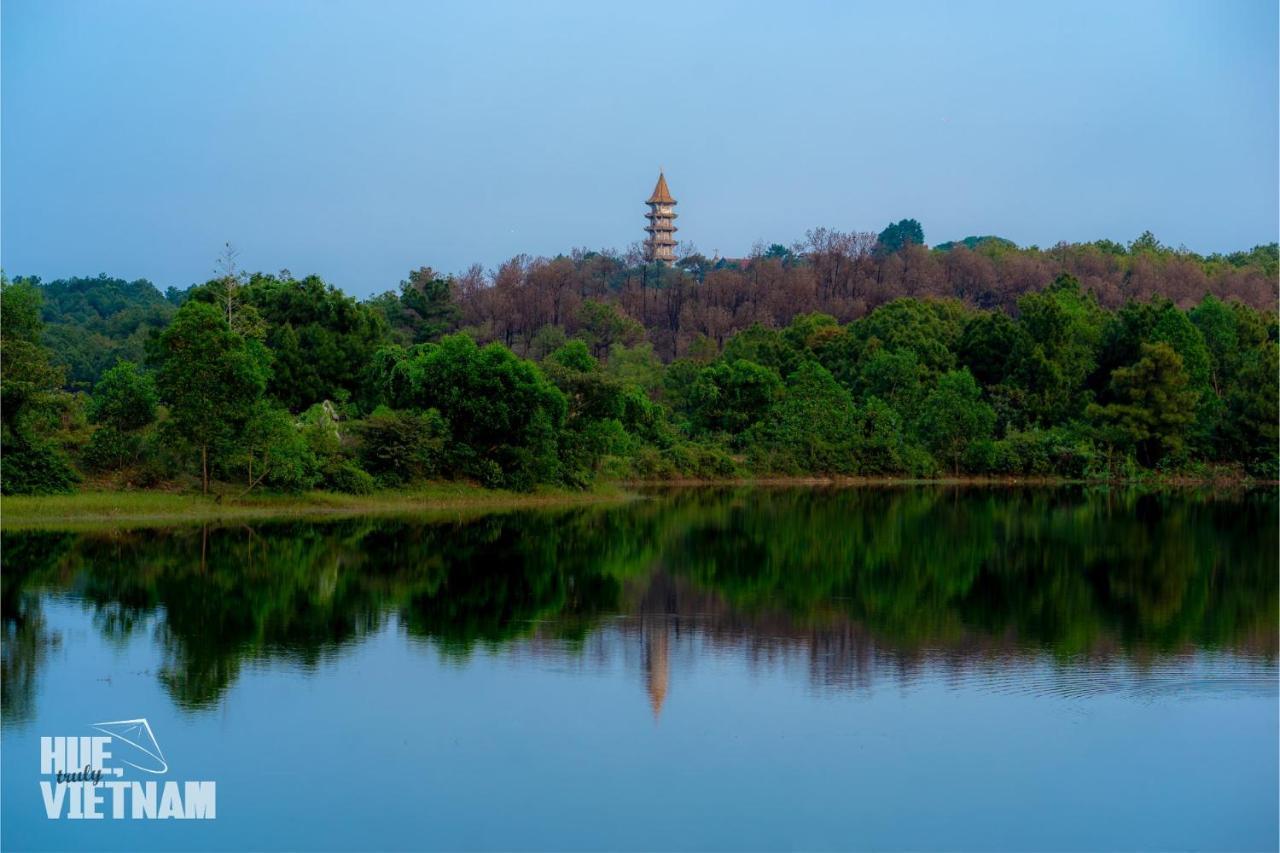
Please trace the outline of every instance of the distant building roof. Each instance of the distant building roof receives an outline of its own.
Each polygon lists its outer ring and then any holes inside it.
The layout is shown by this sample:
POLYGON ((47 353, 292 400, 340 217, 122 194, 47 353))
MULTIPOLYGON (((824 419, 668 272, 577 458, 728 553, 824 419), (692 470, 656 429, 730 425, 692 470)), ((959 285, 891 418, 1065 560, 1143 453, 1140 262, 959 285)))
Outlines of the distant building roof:
POLYGON ((671 204, 676 204, 675 200, 671 195, 666 182, 664 174, 660 172, 659 178, 652 194, 646 202, 648 204, 656 203, 671 204))

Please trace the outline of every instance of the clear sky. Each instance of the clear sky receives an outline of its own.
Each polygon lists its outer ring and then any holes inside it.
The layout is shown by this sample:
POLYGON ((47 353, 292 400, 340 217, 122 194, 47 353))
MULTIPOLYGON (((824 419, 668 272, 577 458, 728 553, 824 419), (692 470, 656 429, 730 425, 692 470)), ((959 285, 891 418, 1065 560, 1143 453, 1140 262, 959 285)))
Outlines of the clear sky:
POLYGON ((742 255, 758 240, 789 243, 814 226, 877 231, 892 219, 919 218, 930 242, 994 233, 1028 245, 1106 237, 1127 242, 1147 228, 1167 243, 1205 252, 1232 250, 1278 239, 1277 5, 1274 0, 1213 2, 681 3, 178 2, 3 0, 0 92, 0 259, 7 273, 56 277, 104 273, 182 287, 210 276, 223 242, 233 242, 246 269, 316 272, 357 296, 391 288, 416 265, 455 272, 477 261, 490 268, 515 253, 552 254, 575 247, 622 249, 642 236, 644 201, 662 165, 679 204, 679 235, 709 254, 742 255))

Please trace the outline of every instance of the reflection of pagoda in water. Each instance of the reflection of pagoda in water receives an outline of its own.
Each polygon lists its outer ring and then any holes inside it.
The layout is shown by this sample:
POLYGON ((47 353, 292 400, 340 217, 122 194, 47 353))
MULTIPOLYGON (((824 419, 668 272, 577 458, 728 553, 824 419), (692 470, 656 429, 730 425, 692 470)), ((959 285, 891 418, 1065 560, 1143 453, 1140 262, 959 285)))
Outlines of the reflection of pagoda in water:
POLYGON ((642 641, 642 661, 646 687, 655 721, 659 718, 669 687, 671 633, 679 634, 680 622, 677 587, 668 575, 659 571, 649 578, 643 587, 631 591, 632 597, 641 592, 633 610, 639 618, 639 629, 642 641))
MULTIPOLYGON (((1116 689, 1116 672, 1122 672, 1121 685, 1132 679, 1130 666, 1158 680, 1196 660, 1190 648, 1157 658, 1143 658, 1103 642, 1073 660, 1071 668, 1044 665, 1044 649, 1011 636, 958 630, 942 644, 888 642, 873 635, 865 626, 835 611, 798 620, 783 611, 734 609, 722 595, 659 569, 625 583, 618 617, 606 620, 579 645, 566 645, 560 637, 538 631, 521 642, 533 655, 566 660, 588 661, 601 669, 619 665, 640 676, 655 722, 659 719, 672 688, 671 672, 686 672, 708 654, 730 655, 752 669, 782 670, 801 676, 818 690, 869 691, 881 680, 904 686, 939 674, 956 683, 975 683, 1002 691, 1014 677, 1029 691, 1076 696, 1102 689, 1116 689)), ((1274 684, 1274 652, 1267 637, 1254 652, 1271 670, 1256 683, 1269 692, 1274 684)), ((1235 679, 1233 658, 1222 663, 1235 679)))
POLYGON ((659 717, 667 694, 669 677, 668 631, 664 620, 653 619, 643 627, 645 681, 655 721, 659 717))
POLYGON ((659 719, 671 689, 671 670, 692 665, 707 647, 741 653, 750 667, 778 667, 807 670, 811 683, 827 688, 869 688, 876 674, 883 675, 886 667, 907 680, 923 665, 922 655, 909 652, 886 655, 860 626, 837 619, 821 626, 799 625, 782 612, 737 612, 718 594, 658 569, 642 579, 636 578, 625 585, 620 617, 588 636, 585 646, 574 652, 554 637, 536 634, 525 641, 536 656, 575 657, 581 654, 598 665, 619 659, 640 674, 655 721, 659 719))

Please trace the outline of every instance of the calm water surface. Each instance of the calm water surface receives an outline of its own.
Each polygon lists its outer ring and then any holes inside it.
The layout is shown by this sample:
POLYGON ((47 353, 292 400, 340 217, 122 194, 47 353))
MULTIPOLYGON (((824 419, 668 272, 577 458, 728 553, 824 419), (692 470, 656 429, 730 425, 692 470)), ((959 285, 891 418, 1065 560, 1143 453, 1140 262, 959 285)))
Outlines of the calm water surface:
POLYGON ((374 519, 93 532, 3 533, 3 847, 7 849, 300 849, 1276 849, 1278 813, 1277 608, 1277 501, 1274 491, 1220 495, 922 488, 882 490, 700 490, 662 494, 620 506, 431 519, 374 519), (40 790, 40 736, 91 734, 93 722, 147 717, 174 779, 217 780, 216 821, 47 820, 40 790))

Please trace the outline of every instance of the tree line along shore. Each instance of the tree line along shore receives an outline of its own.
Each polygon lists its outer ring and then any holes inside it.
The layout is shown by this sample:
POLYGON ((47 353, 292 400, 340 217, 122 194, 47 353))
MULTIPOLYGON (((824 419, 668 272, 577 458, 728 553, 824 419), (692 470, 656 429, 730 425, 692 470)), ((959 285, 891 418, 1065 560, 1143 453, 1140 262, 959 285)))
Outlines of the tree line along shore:
POLYGON ((690 254, 675 266, 650 265, 625 255, 585 252, 549 259, 518 258, 491 272, 442 277, 426 267, 412 272, 399 288, 360 302, 314 276, 241 273, 229 251, 216 278, 181 291, 103 277, 48 282, 19 276, 0 285, 3 433, 0 486, 6 496, 143 490, 210 493, 231 502, 320 490, 359 497, 447 482, 516 493, 589 491, 602 482, 758 478, 1063 478, 1073 480, 1276 480, 1278 439, 1276 245, 1210 258, 1162 246, 1148 234, 1126 247, 1105 242, 1023 250, 995 238, 977 238, 928 249, 909 219, 873 236, 817 231, 792 247, 775 245, 733 262, 690 254))

